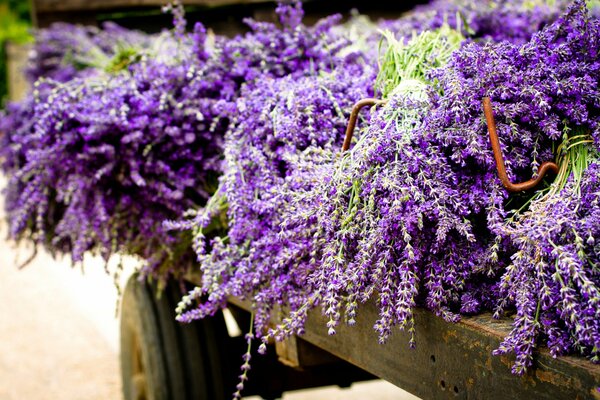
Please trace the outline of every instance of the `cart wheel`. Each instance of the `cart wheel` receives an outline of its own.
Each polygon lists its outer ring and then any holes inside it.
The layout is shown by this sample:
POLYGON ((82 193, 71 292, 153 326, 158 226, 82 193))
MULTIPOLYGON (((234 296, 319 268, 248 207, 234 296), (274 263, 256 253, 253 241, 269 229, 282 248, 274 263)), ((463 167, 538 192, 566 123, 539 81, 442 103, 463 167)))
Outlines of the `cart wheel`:
POLYGON ((125 400, 219 400, 229 398, 233 390, 233 383, 225 381, 231 364, 229 354, 229 338, 222 314, 186 325, 178 323, 175 319, 174 310, 180 295, 174 285, 169 285, 157 299, 155 287, 138 280, 137 276, 133 276, 128 282, 123 295, 121 317, 121 361, 123 392, 125 400))

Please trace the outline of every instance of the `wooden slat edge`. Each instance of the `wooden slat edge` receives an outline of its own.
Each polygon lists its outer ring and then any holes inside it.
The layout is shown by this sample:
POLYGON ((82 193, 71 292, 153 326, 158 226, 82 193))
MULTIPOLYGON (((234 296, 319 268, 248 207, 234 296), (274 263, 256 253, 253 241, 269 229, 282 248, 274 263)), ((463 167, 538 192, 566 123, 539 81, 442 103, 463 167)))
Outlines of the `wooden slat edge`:
MULTIPOLYGON (((104 10, 143 7, 163 7, 168 1, 164 0, 71 0, 62 1, 60 0, 33 0, 33 6, 37 13, 47 13, 73 11, 104 10)), ((265 0, 184 0, 183 5, 191 5, 211 7, 229 6, 239 4, 247 4, 268 3, 273 1, 265 0)))

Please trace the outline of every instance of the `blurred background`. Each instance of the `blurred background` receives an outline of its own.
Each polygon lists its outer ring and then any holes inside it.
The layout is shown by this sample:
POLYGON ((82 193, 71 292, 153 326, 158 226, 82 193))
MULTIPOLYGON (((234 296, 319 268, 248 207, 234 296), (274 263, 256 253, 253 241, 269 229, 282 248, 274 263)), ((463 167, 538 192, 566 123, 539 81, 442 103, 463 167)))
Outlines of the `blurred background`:
MULTIPOLYGON (((8 98, 9 90, 7 81, 8 71, 8 57, 7 50, 9 51, 32 41, 33 39, 30 33, 30 6, 28 1, 20 0, 1 0, 0 3, 0 107, 2 107, 8 98)), ((26 88, 13 85, 14 89, 14 97, 18 97, 17 92, 23 93, 26 88)))

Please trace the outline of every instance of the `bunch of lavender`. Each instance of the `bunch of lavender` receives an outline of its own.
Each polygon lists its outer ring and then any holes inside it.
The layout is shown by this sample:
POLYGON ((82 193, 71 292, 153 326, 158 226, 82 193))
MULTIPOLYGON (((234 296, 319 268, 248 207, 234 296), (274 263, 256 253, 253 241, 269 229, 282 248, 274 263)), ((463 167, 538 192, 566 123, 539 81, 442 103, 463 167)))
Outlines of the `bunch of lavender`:
MULTIPOLYGON (((45 29, 38 30, 35 35, 35 43, 29 57, 28 66, 25 73, 31 84, 43 77, 63 82, 73 79, 77 75, 83 73, 95 74, 97 69, 112 69, 123 68, 132 58, 136 57, 145 50, 157 45, 159 36, 148 35, 138 31, 125 29, 112 22, 107 22, 100 28, 62 23, 56 23, 45 29)), ((165 34, 162 39, 168 38, 165 34)))
POLYGON ((428 139, 441 144, 449 157, 451 169, 461 175, 461 180, 473 181, 472 194, 467 197, 469 204, 478 209, 471 197, 486 197, 483 203, 488 219, 487 225, 491 232, 497 233, 507 217, 507 211, 523 203, 523 198, 513 197, 507 204, 508 194, 500 189, 499 181, 495 176, 495 166, 482 113, 481 99, 487 95, 493 100, 499 135, 508 173, 512 181, 524 181, 535 175, 541 162, 554 159, 554 151, 562 139, 565 129, 587 130, 596 141, 598 118, 595 111, 598 107, 598 62, 597 55, 599 44, 596 34, 599 23, 597 19, 590 18, 584 2, 576 1, 563 16, 534 36, 530 42, 520 46, 508 43, 468 43, 455 53, 447 67, 435 72, 439 95, 431 97, 434 104, 428 122, 428 139), (490 190, 490 180, 494 180, 493 185, 496 189, 490 190))
POLYGON ((251 85, 265 75, 279 77, 290 75, 300 77, 338 68, 340 58, 349 61, 351 54, 339 54, 351 43, 345 36, 345 32, 335 29, 342 16, 337 14, 322 19, 312 26, 307 26, 302 23, 304 13, 300 1, 295 1, 290 4, 280 3, 276 10, 281 25, 245 19, 246 24, 251 28, 251 33, 231 39, 218 37, 215 44, 215 61, 227 67, 219 71, 222 80, 230 80, 239 84, 244 83, 251 85))
POLYGON ((32 118, 16 130, 7 131, 5 142, 11 140, 5 151, 5 167, 11 175, 6 204, 12 237, 19 238, 25 236, 61 252, 69 252, 74 262, 81 261, 85 251, 96 250, 107 260, 116 250, 141 255, 148 261, 150 272, 161 268, 162 275, 173 271, 163 269, 176 267, 180 253, 188 253, 180 239, 167 236, 161 228, 161 221, 178 215, 186 209, 203 203, 213 191, 220 165, 222 127, 218 123, 204 128, 203 113, 210 114, 216 100, 207 99, 202 91, 189 91, 190 79, 184 66, 173 67, 149 61, 135 66, 130 74, 81 79, 77 78, 63 84, 52 82, 34 102, 32 118))
MULTIPOLYGON (((301 183, 303 165, 310 171, 320 158, 332 156, 331 146, 341 135, 345 118, 343 111, 366 95, 374 77, 374 70, 356 47, 351 47, 345 31, 338 26, 339 15, 328 17, 309 28, 300 23, 304 14, 298 2, 277 8, 282 30, 273 24, 248 21, 254 33, 231 40, 217 39, 215 52, 218 62, 229 65, 223 76, 233 82, 245 82, 238 101, 229 104, 230 130, 226 137, 224 174, 218 191, 204 208, 186 223, 168 223, 167 227, 194 231, 195 249, 201 262, 204 284, 183 301, 180 312, 205 293, 211 293, 209 300, 205 305, 182 316, 181 320, 189 320, 213 313, 230 294, 247 295, 277 275, 274 271, 252 285, 253 276, 261 276, 251 270, 262 271, 272 265, 264 261, 254 265, 249 261, 260 260, 255 251, 248 255, 249 246, 259 239, 266 246, 276 239, 278 230, 277 207, 295 180, 295 186, 313 185, 314 181, 301 183), (215 220, 228 219, 229 231, 227 237, 214 239, 207 250, 205 236, 215 220)), ((260 302, 264 321, 274 302, 266 298, 260 302)), ((258 332, 266 326, 257 322, 258 332)), ((261 252, 266 259, 267 250, 261 252)))
MULTIPOLYGON (((530 363, 533 347, 538 344, 538 332, 548 339, 556 354, 566 351, 565 342, 580 346, 582 353, 594 356, 597 348, 597 325, 590 325, 576 332, 566 311, 543 313, 546 329, 539 329, 534 304, 545 297, 541 274, 534 279, 530 273, 540 256, 539 247, 554 248, 554 254, 559 254, 554 246, 545 245, 539 234, 524 235, 524 229, 507 237, 504 223, 508 210, 515 207, 516 199, 505 202, 508 196, 499 188, 481 117, 480 98, 487 94, 497 102, 498 115, 503 115, 501 134, 506 159, 513 180, 525 180, 535 172, 541 160, 553 159, 553 150, 565 130, 587 131, 597 144, 598 111, 598 20, 589 17, 584 2, 578 1, 556 22, 534 36, 531 41, 522 46, 503 44, 468 44, 457 53, 447 68, 439 71, 440 93, 428 122, 429 140, 441 145, 461 187, 461 197, 472 216, 483 211, 487 214, 487 229, 477 236, 496 235, 489 248, 489 274, 500 278, 499 311, 513 303, 517 309, 515 329, 503 344, 499 352, 514 351, 518 358, 512 372, 522 373, 530 363), (502 274, 508 254, 513 254, 513 265, 502 274), (521 238, 528 237, 529 246, 540 239, 537 246, 527 247, 521 238), (557 335, 563 341, 556 345, 557 335)), ((597 299, 589 295, 595 291, 593 283, 589 292, 563 299, 562 310, 577 307, 594 309, 597 299)), ((538 217, 538 234, 549 221, 560 220, 562 214, 531 212, 538 217)), ((490 302, 485 299, 466 292, 461 297, 474 305, 490 302)), ((580 172, 583 157, 562 157, 562 166, 578 161, 580 172)), ((484 267, 474 256, 471 260, 475 272, 484 267)), ((556 269, 567 271, 565 262, 556 269)), ((562 191, 558 197, 571 197, 562 191)), ((538 207, 551 207, 542 201, 538 207)), ((569 173, 563 173, 563 179, 569 179, 569 173)))
MULTIPOLYGON (((10 175, 6 204, 11 236, 16 239, 29 239, 48 248, 51 252, 70 253, 73 262, 80 262, 87 250, 98 252, 107 260, 116 252, 140 255, 147 261, 145 272, 165 278, 190 264, 193 258, 186 235, 167 234, 162 228, 161 221, 176 216, 188 208, 203 204, 213 191, 221 168, 222 139, 225 122, 218 116, 223 113, 216 104, 221 83, 195 71, 206 65, 205 32, 199 24, 192 35, 177 37, 165 33, 159 37, 150 37, 109 24, 103 31, 79 27, 61 30, 57 26, 43 32, 38 46, 51 49, 54 45, 85 58, 95 54, 100 56, 85 66, 85 73, 74 72, 72 63, 61 62, 48 69, 43 66, 33 70, 47 75, 37 80, 29 97, 21 103, 9 105, 7 113, 1 117, 3 170, 10 175), (77 48, 69 49, 66 41, 73 40, 77 48), (79 40, 78 34, 85 34, 88 40, 79 40), (111 55, 111 49, 123 52, 111 55)), ((38 59, 42 64, 52 58, 46 53, 38 59)), ((182 15, 175 19, 176 25, 183 24, 182 15)))
MULTIPOLYGON (((302 203, 317 205, 317 210, 289 217, 295 222, 305 214, 316 216, 313 220, 324 228, 311 246, 322 246, 312 254, 323 254, 319 264, 306 279, 311 285, 304 304, 267 335, 279 338, 301 330, 307 309, 321 302, 332 335, 344 312, 347 323, 355 322, 357 306, 377 292, 380 317, 375 326, 383 342, 394 325, 413 331, 412 308, 420 303, 448 320, 457 320, 457 312, 470 313, 499 306, 499 311, 514 305, 517 309, 515 329, 497 352, 514 351, 518 357, 513 372, 522 373, 530 363, 532 348, 547 336, 557 355, 567 349, 565 343, 595 357, 598 349, 596 269, 578 270, 569 254, 578 254, 579 260, 595 260, 593 242, 584 248, 579 238, 588 238, 592 228, 564 236, 579 221, 562 224, 557 237, 539 241, 547 256, 557 264, 552 295, 532 271, 541 253, 537 245, 526 248, 541 237, 542 224, 523 242, 524 234, 536 222, 523 222, 507 234, 505 219, 521 198, 508 198, 497 177, 482 115, 481 98, 487 94, 495 101, 502 144, 512 180, 527 180, 542 161, 551 159, 565 129, 588 132, 588 142, 598 143, 599 21, 590 17, 584 1, 576 1, 563 16, 521 46, 509 43, 467 43, 454 53, 446 66, 426 74, 434 89, 427 92, 402 78, 386 106, 374 116, 366 133, 350 154, 341 161, 331 181, 322 190, 320 201, 302 203), (549 311, 543 313, 545 330, 540 329, 535 314, 537 299, 545 299, 549 311), (573 319, 579 309, 590 317, 581 323, 573 319), (552 304, 546 299, 562 291, 552 304), (512 267, 503 269, 514 253, 512 267)), ((552 202, 540 202, 534 212, 545 225, 564 216, 539 212, 540 208, 551 208, 552 202)), ((567 188, 558 197, 570 198, 567 188)))
POLYGON ((422 138, 417 133, 429 108, 427 88, 431 85, 427 74, 431 69, 445 64, 463 40, 462 34, 446 25, 437 31, 424 33, 415 37, 405 45, 391 37, 378 79, 378 88, 389 101, 373 118, 353 150, 330 167, 330 177, 312 192, 294 192, 296 206, 286 216, 286 225, 297 226, 309 232, 317 228, 318 239, 313 239, 314 252, 318 257, 307 278, 309 292, 302 303, 282 325, 268 334, 279 339, 296 332, 302 325, 309 309, 321 303, 325 315, 329 317, 329 334, 333 334, 342 317, 351 325, 355 323, 358 304, 363 303, 377 293, 381 317, 376 326, 381 342, 386 340, 394 323, 413 332, 412 309, 416 303, 421 280, 429 290, 428 305, 439 314, 455 321, 455 316, 448 311, 446 293, 461 285, 470 266, 458 252, 447 252, 449 246, 465 246, 473 240, 470 225, 464 221, 466 210, 453 187, 452 177, 441 168, 431 168, 445 164, 444 155, 437 146, 424 147, 422 138), (439 270, 446 265, 456 266, 443 277, 439 270), (433 236, 439 238, 437 243, 427 242, 433 236), (437 211, 444 206, 443 214, 437 211))
POLYGON ((338 26, 352 41, 352 46, 346 47, 347 51, 357 47, 370 58, 376 59, 390 42, 391 39, 405 43, 418 34, 429 31, 433 31, 447 25, 459 31, 466 37, 473 40, 508 41, 519 45, 527 41, 544 26, 556 20, 567 7, 571 0, 525 0, 498 1, 446 0, 436 0, 424 5, 419 5, 401 18, 390 20, 380 20, 375 24, 363 15, 354 15, 346 24, 338 26), (382 40, 381 31, 388 32, 386 40, 382 40))
MULTIPOLYGON (((473 166, 464 172, 475 179, 478 169, 492 171, 494 165, 488 150, 481 119, 475 120, 479 99, 487 93, 495 102, 504 154, 513 181, 525 180, 535 173, 540 162, 553 159, 558 146, 557 161, 560 165, 560 173, 550 192, 534 195, 530 211, 521 217, 509 212, 524 202, 517 197, 489 196, 485 202, 488 230, 496 236, 494 247, 511 256, 507 270, 497 270, 499 289, 496 311, 497 316, 509 307, 515 306, 517 313, 513 330, 495 353, 515 352, 518 357, 512 372, 523 373, 530 364, 534 347, 546 341, 554 355, 574 350, 597 359, 598 339, 598 326, 583 318, 581 323, 574 321, 573 308, 581 311, 597 309, 597 281, 589 278, 595 274, 585 261, 575 268, 577 260, 594 259, 595 249, 578 244, 581 233, 575 233, 586 224, 586 213, 573 213, 582 206, 580 194, 581 179, 588 164, 596 158, 598 139, 599 107, 598 96, 600 63, 598 59, 600 22, 589 15, 584 1, 576 1, 562 17, 533 37, 530 42, 520 47, 508 45, 465 46, 440 78, 445 95, 440 101, 440 115, 432 117, 442 124, 432 125, 434 129, 447 129, 443 139, 457 167, 473 166), (566 213, 573 218, 565 221, 566 213), (548 230, 549 224, 557 227, 548 230)), ((486 194, 485 188, 479 184, 472 188, 473 193, 486 194)), ((592 208, 589 215, 596 215, 592 208)))
POLYGON ((302 11, 299 3, 278 6, 281 26, 248 21, 253 31, 229 40, 217 38, 213 49, 206 48, 206 33, 199 24, 191 35, 185 35, 180 8, 175 9, 175 46, 168 46, 168 54, 154 57, 147 52, 119 69, 99 69, 63 83, 49 79, 39 80, 31 98, 2 119, 4 169, 11 175, 7 205, 12 237, 19 238, 27 237, 56 251, 71 253, 73 261, 80 261, 85 251, 94 249, 107 258, 116 251, 138 254, 148 261, 145 272, 165 277, 186 265, 187 233, 171 236, 164 231, 160 222, 181 216, 187 209, 202 206, 214 189, 213 182, 221 170, 222 138, 230 122, 238 113, 235 101, 243 84, 249 87, 263 79, 289 75, 297 78, 339 65, 337 59, 350 62, 352 56, 337 57, 336 52, 348 41, 339 33, 329 33, 339 17, 331 17, 310 28, 301 24, 302 11), (25 119, 14 118, 20 112, 25 119))
POLYGON ((598 265, 600 255, 596 239, 600 223, 599 185, 600 169, 598 147, 590 144, 591 140, 585 140, 585 135, 579 135, 574 144, 572 140, 567 142, 569 148, 561 159, 561 170, 556 181, 549 190, 541 192, 532 202, 528 210, 509 219, 502 229, 516 248, 509 265, 500 281, 500 301, 496 313, 501 314, 511 302, 516 304, 517 312, 513 329, 494 353, 503 354, 511 351, 517 353, 517 361, 512 371, 521 374, 531 363, 533 349, 541 338, 545 339, 552 355, 563 355, 574 351, 591 357, 593 361, 598 362, 600 351, 600 272, 598 265))
POLYGON ((396 20, 384 22, 384 27, 392 31, 399 37, 409 38, 416 32, 438 29, 444 24, 448 24, 453 27, 463 27, 463 34, 478 38, 484 38, 496 41, 507 40, 514 43, 523 43, 529 40, 531 36, 547 24, 555 20, 566 8, 570 2, 569 0, 488 0, 484 1, 462 0, 436 0, 428 4, 419 6, 406 17, 396 20))
MULTIPOLYGON (((226 166, 219 189, 205 209, 199 211, 192 220, 186 223, 170 223, 170 227, 192 230, 202 274, 202 284, 184 297, 178 306, 178 320, 185 322, 211 315, 226 304, 228 295, 251 299, 254 311, 252 321, 258 336, 266 332, 274 306, 280 304, 301 307, 307 294, 306 278, 315 263, 315 256, 310 245, 316 230, 308 232, 285 223, 281 216, 298 205, 290 202, 292 195, 300 191, 311 192, 323 182, 322 169, 331 166, 331 161, 338 152, 347 117, 343 110, 348 109, 359 99, 368 95, 374 79, 374 69, 368 65, 348 64, 343 68, 297 79, 293 76, 264 80, 253 87, 249 85, 244 88, 237 104, 239 113, 226 137, 225 158, 226 166), (226 212, 229 229, 226 237, 215 237, 207 244, 206 234, 216 218, 226 212)), ((251 344, 254 337, 252 332, 247 336, 248 346, 235 398, 240 398, 249 365, 251 344)))
POLYGON ((251 298, 256 308, 256 332, 262 332, 266 329, 270 312, 275 304, 301 304, 306 293, 302 283, 306 273, 301 270, 311 268, 310 241, 306 232, 300 232, 305 240, 300 243, 289 242, 285 238, 293 228, 288 226, 282 231, 284 209, 297 206, 289 203, 291 194, 298 191, 309 192, 321 184, 320 167, 331 164, 334 155, 338 153, 347 119, 346 113, 356 101, 367 96, 375 78, 374 69, 370 66, 350 63, 334 71, 298 79, 291 75, 283 78, 265 80, 252 87, 246 85, 237 103, 239 114, 232 122, 231 129, 226 136, 225 159, 226 165, 219 190, 207 208, 201 210, 191 222, 174 226, 193 229, 203 280, 203 284, 183 299, 179 306, 180 320, 187 321, 209 315, 222 306, 230 295, 251 298), (211 218, 224 210, 227 212, 229 229, 226 238, 217 238, 207 245, 203 230, 211 223, 211 218), (185 310, 206 293, 209 299, 200 306, 185 310))

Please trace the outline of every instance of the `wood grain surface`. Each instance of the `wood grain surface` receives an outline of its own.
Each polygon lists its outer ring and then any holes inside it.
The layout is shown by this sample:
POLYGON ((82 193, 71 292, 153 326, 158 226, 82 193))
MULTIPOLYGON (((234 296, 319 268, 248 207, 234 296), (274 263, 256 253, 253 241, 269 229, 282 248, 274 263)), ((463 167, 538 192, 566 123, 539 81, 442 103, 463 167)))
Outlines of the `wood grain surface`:
MULTIPOLYGON (((105 10, 119 8, 152 7, 161 7, 168 2, 164 0, 34 0, 33 3, 36 12, 82 11, 89 10, 105 10)), ((215 7, 238 4, 252 4, 269 2, 269 0, 182 0, 183 5, 194 5, 211 7, 215 7)))

